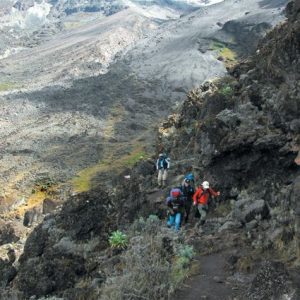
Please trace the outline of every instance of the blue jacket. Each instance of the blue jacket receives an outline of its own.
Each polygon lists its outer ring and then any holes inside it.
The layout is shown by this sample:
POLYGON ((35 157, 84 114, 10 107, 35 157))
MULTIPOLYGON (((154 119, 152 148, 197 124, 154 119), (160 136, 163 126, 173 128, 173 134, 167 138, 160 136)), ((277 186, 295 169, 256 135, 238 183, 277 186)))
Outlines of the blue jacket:
POLYGON ((157 170, 164 169, 169 169, 170 165, 170 158, 166 157, 161 157, 157 159, 156 166, 157 170))

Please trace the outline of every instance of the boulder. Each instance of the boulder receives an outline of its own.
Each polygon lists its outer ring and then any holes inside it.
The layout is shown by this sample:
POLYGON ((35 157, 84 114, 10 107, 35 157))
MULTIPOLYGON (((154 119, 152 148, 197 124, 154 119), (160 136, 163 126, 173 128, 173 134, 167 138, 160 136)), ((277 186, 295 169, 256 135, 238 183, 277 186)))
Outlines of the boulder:
POLYGON ((23 221, 23 225, 27 227, 30 227, 42 217, 40 209, 36 207, 34 207, 31 209, 26 211, 24 217, 23 221))
POLYGON ((218 231, 221 232, 226 230, 230 230, 237 229, 241 227, 241 223, 237 221, 228 221, 226 222, 220 227, 218 231))
POLYGON ((47 198, 45 200, 44 198, 42 212, 44 214, 52 213, 50 212, 54 211, 59 204, 55 201, 51 199, 47 198))
POLYGON ((19 236, 18 238, 15 234, 14 228, 9 224, 1 224, 0 222, 0 246, 5 244, 12 243, 13 243, 19 240, 19 236))
POLYGON ((262 220, 263 219, 267 218, 269 214, 269 209, 264 200, 257 200, 249 206, 245 208, 245 209, 243 212, 243 219, 245 223, 247 223, 255 219, 257 215, 258 216, 260 216, 262 220))
POLYGON ((15 277, 17 272, 15 268, 9 261, 0 259, 0 271, 1 269, 0 276, 0 288, 3 288, 7 286, 14 278, 15 277))
POLYGON ((260 200, 251 201, 250 199, 242 199, 244 200, 240 200, 236 201, 233 215, 236 219, 244 224, 248 223, 257 218, 258 217, 261 219, 266 219, 269 215, 269 209, 265 201, 265 200, 260 199, 260 200))

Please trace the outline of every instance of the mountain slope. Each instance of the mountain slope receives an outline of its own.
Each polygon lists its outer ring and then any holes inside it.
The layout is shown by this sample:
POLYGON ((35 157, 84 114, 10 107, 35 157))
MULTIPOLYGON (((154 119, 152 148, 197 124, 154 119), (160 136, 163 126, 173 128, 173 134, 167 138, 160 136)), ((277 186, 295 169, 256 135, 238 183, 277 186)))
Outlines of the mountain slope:
MULTIPOLYGON (((109 152, 109 160, 115 160, 131 153, 143 153, 142 145, 147 144, 151 135, 145 129, 149 126, 155 126, 160 118, 174 109, 183 99, 185 92, 204 80, 224 74, 225 68, 222 62, 217 59, 219 51, 232 53, 234 45, 229 44, 224 40, 220 50, 214 48, 215 36, 222 28, 216 23, 235 19, 238 25, 240 17, 246 24, 245 18, 251 18, 252 22, 249 30, 263 20, 271 25, 281 20, 281 7, 264 7, 259 0, 249 4, 245 1, 233 2, 229 1, 198 10, 189 15, 165 24, 158 31, 148 32, 155 24, 152 20, 138 15, 129 9, 66 33, 39 46, 2 60, 2 86, 4 90, 1 97, 2 115, 1 137, 3 146, 1 164, 6 175, 0 180, 7 183, 2 194, 5 198, 10 198, 9 203, 19 201, 25 193, 25 198, 29 197, 26 185, 31 191, 33 183, 44 176, 53 178, 57 181, 70 179, 79 171, 85 167, 93 167, 85 172, 84 185, 88 187, 90 179, 104 166, 101 162, 109 152), (134 49, 130 50, 135 44, 146 32, 149 36, 137 43, 134 49), (76 76, 87 78, 74 81, 68 80, 76 76), (107 73, 94 78, 89 76, 108 71, 107 73), (118 56, 117 51, 125 51, 125 55, 118 56), (44 89, 34 90, 34 87, 44 87, 44 89), (11 164, 11 156, 16 157, 11 164)), ((260 35, 255 35, 253 40, 257 40, 260 35)))
MULTIPOLYGON (((212 186, 221 191, 222 196, 220 205, 229 205, 221 217, 210 218, 205 225, 202 233, 188 230, 185 238, 192 240, 198 248, 200 255, 216 252, 227 257, 227 278, 214 278, 214 282, 235 287, 232 281, 243 288, 234 293, 236 299, 299 299, 299 252, 300 246, 299 221, 299 110, 300 38, 299 34, 300 0, 295 0, 288 5, 287 12, 289 19, 269 33, 260 44, 256 55, 230 69, 230 75, 213 82, 208 82, 190 92, 178 113, 171 116, 161 127, 157 147, 168 152, 174 162, 170 176, 174 175, 174 184, 178 184, 179 174, 183 175, 191 165, 201 180, 209 180, 212 186)), ((125 229, 127 224, 141 214, 152 214, 161 204, 161 199, 157 199, 151 194, 153 167, 150 161, 142 161, 135 168, 114 179, 115 189, 108 194, 101 188, 72 197, 64 204, 63 208, 46 217, 44 222, 37 227, 27 240, 18 271, 9 260, 4 263, 7 276, 2 279, 5 286, 12 280, 20 299, 34 295, 72 298, 77 297, 99 297, 105 281, 109 283, 112 276, 126 276, 130 269, 122 270, 124 266, 118 255, 109 255, 105 252, 107 233, 119 226, 125 229)), ((171 240, 164 239, 163 244, 168 250, 171 240)), ((59 109, 56 101, 51 109, 59 109)), ((138 238, 130 242, 138 245, 138 238)), ((218 290, 210 297, 219 296, 218 290)), ((205 265, 205 270, 215 268, 205 265)), ((209 215, 216 213, 211 208, 209 215)), ((83 79, 81 87, 87 83, 83 79)), ((52 101, 60 100, 53 96, 52 101)))

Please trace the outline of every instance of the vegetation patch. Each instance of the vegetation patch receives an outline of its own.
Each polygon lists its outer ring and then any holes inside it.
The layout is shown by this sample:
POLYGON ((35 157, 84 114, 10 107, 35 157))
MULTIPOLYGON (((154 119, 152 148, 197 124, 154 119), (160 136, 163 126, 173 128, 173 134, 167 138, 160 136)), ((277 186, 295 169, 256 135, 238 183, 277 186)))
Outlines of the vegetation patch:
POLYGON ((11 90, 16 88, 18 86, 15 83, 11 82, 2 82, 4 83, 0 83, 0 92, 11 90))
POLYGON ((214 41, 211 47, 211 49, 217 52, 218 58, 219 60, 224 62, 225 65, 229 67, 235 63, 237 58, 237 53, 233 50, 229 48, 226 44, 220 42, 214 41))
POLYGON ((193 247, 185 244, 179 240, 175 232, 171 231, 164 226, 157 216, 153 215, 146 219, 141 218, 134 222, 128 232, 129 241, 127 250, 121 255, 122 265, 122 270, 120 275, 112 278, 108 278, 102 290, 102 294, 100 299, 112 299, 116 300, 121 299, 167 299, 174 291, 182 281, 188 274, 192 259, 194 255, 193 247))
POLYGON ((56 182, 51 178, 45 177, 47 178, 44 178, 40 179, 35 182, 35 187, 32 191, 32 195, 33 194, 37 191, 48 192, 52 186, 56 184, 56 182))
POLYGON ((232 99, 232 97, 234 94, 234 89, 233 87, 236 82, 235 78, 234 78, 230 76, 226 76, 224 77, 219 79, 215 81, 215 83, 218 89, 217 88, 217 92, 228 100, 232 99))
POLYGON ((127 248, 128 244, 128 240, 127 235, 122 232, 118 230, 113 232, 109 238, 109 243, 111 248, 114 249, 118 249, 123 250, 127 248))
POLYGON ((193 247, 189 245, 180 245, 179 249, 178 250, 178 254, 176 257, 173 269, 172 276, 172 282, 173 280, 175 286, 177 286, 188 276, 190 272, 191 262, 195 254, 193 247))
POLYGON ((221 95, 226 96, 224 97, 229 97, 233 95, 233 90, 231 86, 229 85, 224 85, 219 91, 221 95))
POLYGON ((84 192, 90 190, 92 186, 92 179, 98 174, 107 172, 112 171, 116 174, 121 173, 126 167, 131 167, 140 160, 144 159, 147 155, 143 149, 139 145, 134 149, 129 153, 116 159, 114 153, 110 154, 108 158, 99 162, 99 163, 94 165, 79 172, 76 177, 72 179, 72 186, 76 192, 84 192))

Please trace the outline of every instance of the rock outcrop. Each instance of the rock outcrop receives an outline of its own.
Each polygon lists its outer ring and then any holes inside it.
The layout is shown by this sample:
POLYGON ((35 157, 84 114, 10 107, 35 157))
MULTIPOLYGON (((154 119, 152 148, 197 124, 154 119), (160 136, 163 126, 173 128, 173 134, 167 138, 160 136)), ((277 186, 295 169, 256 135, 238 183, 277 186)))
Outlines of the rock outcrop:
MULTIPOLYGON (((208 180, 216 189, 221 191, 221 203, 231 202, 232 211, 222 221, 218 220, 219 232, 227 232, 243 227, 246 232, 252 248, 260 253, 259 266, 263 261, 262 257, 270 255, 290 266, 299 263, 299 188, 299 161, 300 139, 299 123, 300 111, 299 103, 300 95, 300 0, 289 2, 286 11, 289 20, 270 31, 259 44, 256 55, 229 69, 230 76, 217 81, 204 83, 201 87, 190 92, 179 113, 173 116, 160 128, 159 144, 178 162, 175 172, 183 173, 187 162, 193 166, 195 174, 202 180, 208 180)), ((276 262, 262 265, 262 271, 258 274, 247 294, 246 299, 260 299, 271 298, 278 299, 285 296, 299 298, 299 286, 291 288, 290 282, 283 268, 278 269, 279 275, 274 275, 276 262), (270 277, 278 276, 278 281, 268 283, 270 277), (278 283, 281 289, 273 288, 278 283)))

